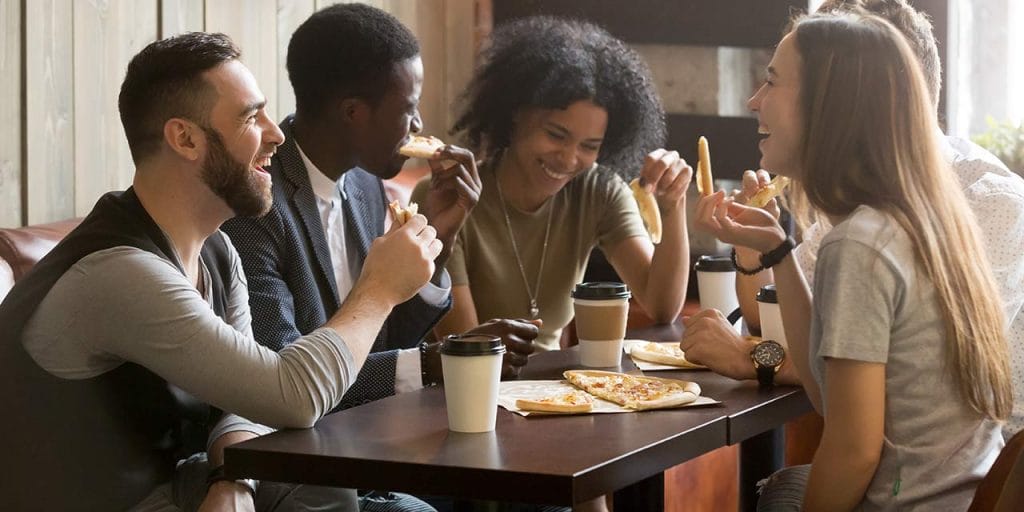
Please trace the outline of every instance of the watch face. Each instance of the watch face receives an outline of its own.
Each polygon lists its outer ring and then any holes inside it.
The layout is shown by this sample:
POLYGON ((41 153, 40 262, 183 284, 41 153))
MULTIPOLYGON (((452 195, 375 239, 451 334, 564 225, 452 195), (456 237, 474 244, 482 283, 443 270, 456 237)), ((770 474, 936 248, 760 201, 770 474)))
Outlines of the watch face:
POLYGON ((785 352, 783 348, 779 343, 769 340, 761 342, 755 346, 752 355, 755 362, 762 366, 773 367, 779 366, 783 361, 785 356, 785 352))

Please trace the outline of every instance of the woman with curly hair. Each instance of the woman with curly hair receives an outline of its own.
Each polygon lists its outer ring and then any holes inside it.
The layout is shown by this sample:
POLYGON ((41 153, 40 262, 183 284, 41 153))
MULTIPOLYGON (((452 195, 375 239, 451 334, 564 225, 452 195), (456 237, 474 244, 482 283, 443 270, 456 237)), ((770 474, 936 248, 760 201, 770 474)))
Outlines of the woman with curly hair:
MULTIPOLYGON (((689 254, 685 214, 685 194, 693 172, 677 152, 658 148, 665 139, 664 113, 647 67, 637 53, 602 29, 588 22, 548 17, 530 17, 497 27, 476 72, 462 97, 461 110, 452 132, 464 136, 469 147, 485 159, 480 171, 483 188, 480 199, 458 237, 447 267, 452 279, 453 309, 434 331, 440 336, 463 331, 478 324, 478 319, 518 317, 543 320, 536 346, 539 350, 558 350, 561 331, 573 317, 571 290, 582 279, 591 249, 599 246, 641 306, 655 321, 670 322, 681 312, 687 283, 689 254), (659 245, 652 245, 625 180, 638 175, 647 190, 654 193, 663 221, 664 235, 659 245)), ((427 182, 421 183, 412 197, 425 198, 427 182)))

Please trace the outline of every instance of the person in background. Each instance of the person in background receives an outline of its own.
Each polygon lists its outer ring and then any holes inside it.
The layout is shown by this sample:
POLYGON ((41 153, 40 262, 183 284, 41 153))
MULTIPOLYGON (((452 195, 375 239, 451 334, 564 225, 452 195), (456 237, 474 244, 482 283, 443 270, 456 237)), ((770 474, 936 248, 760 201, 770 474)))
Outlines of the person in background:
MULTIPOLYGON (((672 322, 683 306, 688 274, 689 249, 685 216, 685 195, 693 171, 676 152, 657 148, 665 138, 664 114, 648 68, 638 54, 600 28, 587 22, 549 17, 531 17, 498 26, 464 95, 453 133, 464 135, 473 151, 483 156, 481 200, 457 238, 446 266, 452 276, 454 307, 435 330, 439 336, 462 331, 483 319, 501 317, 537 319, 544 321, 536 344, 538 350, 558 350, 561 331, 573 319, 572 288, 581 281, 592 248, 599 247, 638 302, 654 321, 672 322), (664 238, 655 246, 645 230, 635 202, 623 178, 638 175, 647 191, 654 193, 664 225, 664 238)), ((413 194, 414 200, 431 204, 432 183, 421 182, 413 194)))
POLYGON ((758 117, 763 167, 792 178, 814 208, 834 226, 820 243, 812 294, 791 251, 794 244, 768 211, 739 204, 720 191, 699 201, 696 223, 722 240, 766 255, 762 262, 774 269, 791 361, 816 410, 824 416, 824 432, 812 465, 786 468, 766 480, 758 510, 966 510, 976 486, 1003 447, 1000 424, 1011 412, 1012 396, 1003 310, 975 221, 943 151, 931 95, 915 55, 898 29, 879 17, 858 11, 841 14, 818 14, 797 19, 778 46, 768 68, 766 81, 748 103, 758 117))
MULTIPOLYGON (((992 267, 1009 327, 1007 335, 1015 396, 1013 414, 1004 426, 1004 437, 1008 439, 1024 427, 1024 278, 1024 254, 1018 249, 1024 245, 1024 180, 1010 171, 995 156, 968 140, 950 136, 940 136, 939 144, 979 226, 986 255, 992 267)), ((817 10, 822 13, 863 10, 884 18, 902 32, 922 68, 932 106, 938 109, 941 84, 941 64, 930 21, 904 0, 826 0, 817 10)), ((738 379, 756 379, 756 371, 749 354, 757 342, 737 335, 715 311, 704 311, 686 320, 688 326, 681 344, 689 359, 699 361, 717 372, 738 379)), ((818 251, 822 240, 832 227, 827 217, 816 214, 814 222, 804 229, 801 242, 794 251, 795 258, 808 282, 813 282, 818 251)), ((745 319, 752 329, 759 330, 758 310, 754 297, 761 286, 777 280, 770 268, 749 276, 737 275, 737 292, 745 319)), ((742 202, 769 181, 767 171, 745 173, 742 202)), ((759 254, 744 247, 736 247, 737 262, 746 268, 758 267, 759 254)), ((792 364, 784 363, 775 377, 777 383, 798 384, 799 380, 792 364)), ((777 216, 777 205, 773 202, 766 209, 777 216)), ((936 119, 932 130, 942 135, 936 119)))
POLYGON ((5 337, 0 347, 0 371, 16 385, 3 386, 0 397, 9 416, 0 444, 9 469, 0 482, 6 509, 20 510, 359 510, 353 490, 225 479, 221 465, 224 445, 278 428, 307 428, 337 405, 354 380, 388 314, 429 280, 442 245, 422 215, 376 239, 347 301, 317 329, 274 353, 252 339, 246 280, 236 252, 219 228, 231 216, 262 216, 271 206, 271 177, 264 168, 285 138, 265 111, 266 100, 232 40, 222 34, 189 33, 151 43, 130 61, 119 95, 119 109, 136 170, 131 188, 102 196, 86 219, 18 282, 0 307, 0 325, 5 337))

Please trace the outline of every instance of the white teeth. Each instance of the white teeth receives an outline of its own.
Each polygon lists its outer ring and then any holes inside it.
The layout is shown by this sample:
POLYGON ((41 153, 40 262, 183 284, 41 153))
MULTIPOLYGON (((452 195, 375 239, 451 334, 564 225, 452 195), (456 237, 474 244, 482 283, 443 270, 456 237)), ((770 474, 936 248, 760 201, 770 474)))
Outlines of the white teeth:
POLYGON ((758 129, 758 133, 764 135, 770 135, 770 133, 766 128, 760 127, 758 129))
POLYGON ((566 175, 553 171, 542 162, 541 162, 540 166, 545 173, 548 177, 554 180, 558 180, 565 179, 566 175))

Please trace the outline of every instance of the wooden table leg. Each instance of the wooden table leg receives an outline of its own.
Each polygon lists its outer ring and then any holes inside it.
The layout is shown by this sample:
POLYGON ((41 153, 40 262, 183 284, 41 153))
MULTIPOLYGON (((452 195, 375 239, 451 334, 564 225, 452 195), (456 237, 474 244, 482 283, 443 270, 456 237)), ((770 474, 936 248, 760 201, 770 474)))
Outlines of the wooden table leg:
POLYGON ((613 497, 613 507, 616 512, 634 511, 663 512, 665 508, 664 499, 665 490, 663 473, 659 473, 653 476, 616 491, 613 497))
POLYGON ((767 477, 783 467, 785 452, 785 429, 780 427, 754 436, 740 443, 740 481, 739 485, 740 505, 740 510, 744 512, 755 512, 757 504, 756 485, 758 481, 767 477))

